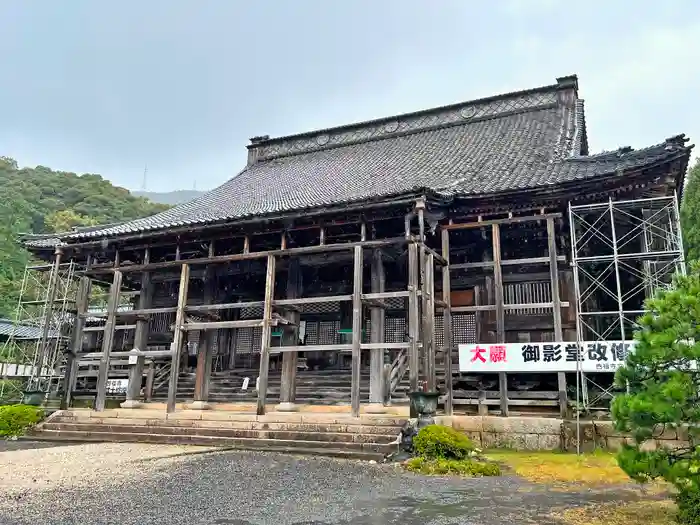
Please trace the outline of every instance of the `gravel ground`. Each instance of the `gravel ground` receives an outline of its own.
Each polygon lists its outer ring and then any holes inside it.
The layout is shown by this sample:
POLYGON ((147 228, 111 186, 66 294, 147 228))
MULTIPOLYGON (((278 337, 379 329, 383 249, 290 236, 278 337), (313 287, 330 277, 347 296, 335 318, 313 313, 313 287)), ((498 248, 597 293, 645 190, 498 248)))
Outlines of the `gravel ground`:
POLYGON ((549 514, 555 508, 616 499, 627 495, 614 491, 551 492, 548 488, 509 477, 470 479, 424 477, 403 472, 394 466, 320 458, 304 458, 286 455, 207 450, 203 447, 170 446, 138 444, 93 444, 40 448, 25 442, 0 454, 0 525, 68 524, 123 525, 129 524, 248 525, 256 524, 355 525, 395 524, 412 525, 453 523, 486 525, 553 524, 549 514))

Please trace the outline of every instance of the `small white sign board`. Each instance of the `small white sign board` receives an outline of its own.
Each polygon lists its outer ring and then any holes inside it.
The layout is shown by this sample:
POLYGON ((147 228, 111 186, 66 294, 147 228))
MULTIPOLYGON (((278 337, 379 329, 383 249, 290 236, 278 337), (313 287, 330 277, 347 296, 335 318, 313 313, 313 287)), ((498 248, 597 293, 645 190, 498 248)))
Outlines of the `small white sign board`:
POLYGON ((112 394, 125 394, 127 390, 128 384, 128 379, 108 379, 106 383, 107 389, 107 393, 112 394))
POLYGON ((577 354, 580 365, 578 369, 587 373, 613 373, 624 364, 626 357, 634 349, 634 341, 592 341, 583 343, 569 342, 510 343, 500 344, 459 344, 459 362, 460 372, 514 372, 526 373, 551 372, 577 372, 577 354))

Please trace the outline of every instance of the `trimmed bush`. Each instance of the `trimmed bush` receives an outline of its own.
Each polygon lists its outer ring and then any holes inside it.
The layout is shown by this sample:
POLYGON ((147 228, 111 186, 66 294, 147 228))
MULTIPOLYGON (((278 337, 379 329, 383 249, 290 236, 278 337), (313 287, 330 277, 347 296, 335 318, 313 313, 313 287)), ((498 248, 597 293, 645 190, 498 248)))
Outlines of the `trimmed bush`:
POLYGON ((677 522, 682 525, 700 525, 700 491, 696 488, 692 486, 691 487, 680 489, 675 498, 677 504, 678 510, 676 518, 677 522))
POLYGON ((15 405, 0 406, 0 437, 12 437, 22 435, 25 431, 38 423, 44 416, 43 410, 37 407, 26 405, 19 404, 15 405))
POLYGON ((453 428, 440 425, 430 425, 421 429, 413 441, 413 446, 416 454, 430 459, 462 459, 470 457, 475 448, 471 440, 465 435, 453 429, 453 428))
POLYGON ((500 468, 496 463, 479 462, 468 459, 447 459, 443 458, 431 459, 423 457, 417 457, 409 459, 405 464, 405 468, 410 471, 427 475, 457 475, 474 477, 493 476, 498 476, 502 474, 500 468))

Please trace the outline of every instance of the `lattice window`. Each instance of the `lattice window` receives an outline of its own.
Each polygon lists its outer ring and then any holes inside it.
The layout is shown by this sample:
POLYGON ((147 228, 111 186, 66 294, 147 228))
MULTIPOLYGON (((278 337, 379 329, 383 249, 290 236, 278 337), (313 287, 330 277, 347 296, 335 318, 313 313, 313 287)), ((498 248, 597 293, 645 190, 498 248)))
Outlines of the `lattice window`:
POLYGON ((319 326, 317 321, 306 321, 305 342, 308 345, 314 345, 318 344, 319 338, 319 326))
POLYGON ((462 344, 470 344, 477 343, 476 338, 476 326, 474 314, 460 314, 456 315, 453 315, 452 319, 453 327, 453 342, 455 345, 462 344))
POLYGON ((247 354, 251 353, 252 349, 252 344, 253 328, 242 328, 236 330, 236 354, 247 354))
POLYGON ((398 343, 407 341, 406 326, 406 319, 403 317, 386 317, 385 322, 385 342, 398 343))
POLYGON ((336 342, 338 332, 340 325, 339 321, 319 321, 319 327, 318 344, 335 344, 336 342))
MULTIPOLYGON (((504 300, 505 304, 544 303, 552 301, 551 292, 551 284, 547 281, 535 281, 533 282, 509 283, 504 286, 504 300)), ((507 314, 524 315, 541 315, 551 313, 551 309, 545 308, 538 308, 536 309, 528 309, 506 310, 507 314)))
POLYGON ((240 319, 262 319, 263 315, 263 307, 248 307, 240 309, 240 319))

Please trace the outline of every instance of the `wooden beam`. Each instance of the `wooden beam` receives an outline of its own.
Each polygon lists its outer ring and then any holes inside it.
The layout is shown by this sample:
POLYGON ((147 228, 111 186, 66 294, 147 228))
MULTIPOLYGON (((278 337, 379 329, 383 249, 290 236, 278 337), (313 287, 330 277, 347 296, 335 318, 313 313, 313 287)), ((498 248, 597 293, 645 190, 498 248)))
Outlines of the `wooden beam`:
MULTIPOLYGON (((210 365, 212 356, 215 332, 211 329, 202 334, 200 333, 198 344, 195 378, 194 401, 202 403, 206 403, 208 399, 208 386, 211 369, 210 365)), ((210 303, 215 299, 217 287, 217 283, 215 275, 213 275, 213 268, 207 268, 204 284, 204 290, 203 299, 205 303, 210 303)))
POLYGON ((203 312, 213 310, 244 309, 242 308, 264 307, 264 301, 249 301, 247 302, 238 302, 218 304, 208 304, 189 306, 186 307, 186 312, 190 313, 203 312))
POLYGON ((181 355, 184 336, 184 332, 183 327, 185 319, 185 309, 188 297, 190 266, 187 264, 183 264, 181 270, 177 307, 174 330, 173 341, 171 347, 172 357, 166 409, 168 413, 174 412, 176 407, 176 401, 181 355))
MULTIPOLYGON (((265 322, 261 319, 252 319, 250 320, 215 321, 207 322, 187 322, 182 326, 182 330, 188 331, 213 330, 239 328, 251 328, 262 327, 265 322)), ((271 325, 276 325, 275 320, 271 321, 271 325)))
POLYGON ((408 290, 409 294, 408 317, 408 322, 409 340, 411 344, 409 351, 409 370, 410 386, 412 391, 418 391, 419 353, 419 327, 418 286, 418 255, 417 246, 414 242, 408 245, 408 290))
MULTIPOLYGON (((145 361, 145 357, 138 357, 136 364, 130 367, 129 383, 127 389, 126 402, 125 408, 130 405, 135 406, 139 402, 145 361)), ((137 306, 138 310, 146 312, 151 308, 155 287, 152 282, 150 272, 143 272, 141 276, 141 289, 138 297, 137 306)), ((147 350, 149 333, 149 322, 145 319, 140 319, 136 321, 136 330, 134 336, 134 348, 141 350, 147 350)), ((144 261, 148 262, 150 258, 150 250, 146 249, 144 255, 144 261)))
MULTIPOLYGON (((269 250, 254 252, 223 255, 208 257, 150 263, 146 265, 131 265, 118 268, 122 273, 149 271, 170 268, 175 268, 186 263, 191 266, 199 265, 228 263, 265 258, 271 256, 286 257, 306 255, 350 250, 357 246, 368 248, 375 248, 396 245, 405 245, 408 241, 403 237, 345 243, 340 243, 290 248, 283 250, 269 250)), ((117 270, 112 268, 104 268, 93 272, 110 273, 117 270)))
MULTIPOLYGON (((553 302, 544 302, 542 303, 516 303, 504 304, 502 305, 504 310, 528 310, 549 308, 553 308, 553 302)), ((498 311, 498 305, 476 305, 472 306, 451 307, 451 311, 454 313, 464 313, 490 311, 498 311)), ((560 307, 569 307, 569 302, 560 302, 560 307)))
POLYGON ((503 225, 520 223, 533 221, 544 220, 548 218, 562 218, 562 213, 549 213, 547 214, 543 214, 527 216, 498 219, 479 221, 474 222, 443 225, 442 228, 449 230, 469 229, 487 227, 495 225, 503 225))
POLYGON ((259 374, 257 406, 257 415, 264 415, 265 411, 268 382, 269 362, 271 338, 272 313, 275 283, 275 270, 276 260, 274 255, 271 254, 267 256, 267 266, 262 331, 259 374))
POLYGON ((442 278, 442 293, 445 306, 443 310, 443 347, 446 398, 445 399, 445 411, 448 416, 453 415, 453 389, 452 366, 453 341, 452 326, 451 301, 450 258, 449 230, 441 229, 442 255, 447 264, 443 269, 442 278))
POLYGON ((335 296, 312 297, 277 300, 273 301, 273 306, 303 305, 310 304, 323 303, 336 302, 353 301, 353 295, 337 295, 335 296))
POLYGON ((361 301, 363 281, 363 250, 362 246, 354 246, 354 256, 352 316, 352 348, 351 401, 351 409, 353 417, 359 417, 360 411, 361 350, 362 322, 362 301, 361 301))
MULTIPOLYGON (((377 345, 376 349, 371 349, 370 362, 370 403, 383 403, 384 399, 384 347, 380 345, 384 343, 385 313, 382 305, 377 305, 372 301, 370 314, 371 318, 370 335, 370 339, 371 343, 377 345)), ((383 294, 385 286, 385 270, 381 250, 375 249, 372 254, 371 275, 371 287, 372 295, 383 294)), ((360 299, 366 302, 369 300, 362 294, 360 299)))
POLYGON ((61 401, 61 409, 66 410, 71 407, 72 397, 72 393, 75 389, 75 385, 78 371, 77 356, 82 353, 83 347, 83 331, 85 323, 85 318, 80 315, 86 312, 88 308, 91 288, 91 279, 84 276, 80 278, 79 285, 76 297, 76 307, 77 313, 71 337, 71 344, 70 351, 66 356, 66 369, 64 377, 63 394, 61 401))
MULTIPOLYGON (((551 292, 553 307, 554 340, 558 342, 563 340, 562 317, 562 304, 559 287, 559 278, 557 260, 555 223, 553 218, 548 218, 547 223, 548 245, 551 288, 551 292)), ((568 403, 566 379, 566 374, 562 372, 558 372, 558 379, 560 416, 565 419, 568 414, 568 403)))
MULTIPOLYGON (((492 243, 493 249, 494 289, 496 312, 496 335, 497 343, 505 343, 505 321, 504 298, 502 276, 500 234, 500 223, 492 223, 492 243)), ((506 372, 499 372, 499 381, 501 396, 501 414, 508 417, 507 377, 506 372)))
MULTIPOLYGON (((527 258, 503 260, 501 262, 501 266, 520 266, 540 264, 550 264, 550 257, 534 257, 532 258, 527 258)), ((481 268, 490 269, 494 266, 494 261, 483 261, 481 262, 476 262, 453 264, 451 267, 452 270, 470 269, 477 269, 481 268)), ((557 262, 565 263, 567 258, 563 256, 556 257, 557 262)))
POLYGON ((102 353, 100 360, 99 371, 97 381, 97 393, 95 401, 95 411, 103 411, 105 407, 110 356, 112 349, 116 319, 116 313, 119 303, 119 294, 121 289, 122 277, 122 272, 115 271, 108 301, 108 316, 105 324, 102 345, 102 353))
POLYGON ((424 289, 426 294, 425 300, 426 308, 424 312, 426 333, 424 339, 427 346, 424 350, 426 357, 426 376, 428 390, 432 392, 436 390, 435 350, 434 345, 435 313, 434 294, 435 294, 434 279, 435 260, 433 253, 428 253, 425 275, 426 281, 424 289))
MULTIPOLYGON (((281 403, 287 403, 291 404, 295 402, 296 394, 296 380, 298 357, 298 352, 284 352, 282 359, 282 368, 280 398, 281 403)), ((288 267, 286 287, 286 293, 287 299, 297 299, 301 293, 301 269, 298 259, 292 259, 289 263, 288 267)), ((285 313, 287 317, 294 329, 285 331, 282 336, 282 346, 295 346, 299 345, 299 335, 300 313, 299 309, 289 305, 296 310, 285 313)))

